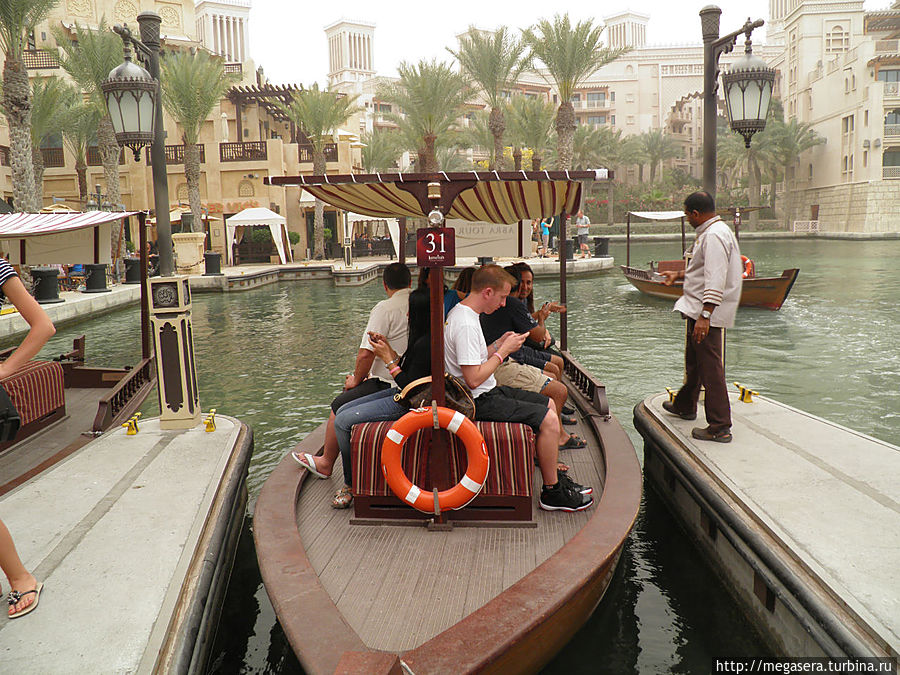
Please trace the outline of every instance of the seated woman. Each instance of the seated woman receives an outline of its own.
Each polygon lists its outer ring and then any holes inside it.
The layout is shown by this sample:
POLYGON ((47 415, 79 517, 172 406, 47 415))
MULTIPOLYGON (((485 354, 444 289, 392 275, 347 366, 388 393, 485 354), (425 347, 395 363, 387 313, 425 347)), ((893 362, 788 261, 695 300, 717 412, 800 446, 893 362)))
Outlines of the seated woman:
POLYGON ((444 313, 445 317, 453 307, 466 297, 471 287, 471 280, 475 270, 474 266, 462 269, 450 292, 445 293, 444 304, 444 313))
MULTIPOLYGON (((351 435, 353 425, 369 422, 397 420, 410 410, 392 398, 405 386, 414 380, 431 375, 430 295, 427 286, 416 289, 409 295, 409 329, 408 348, 402 356, 398 355, 382 335, 370 333, 369 338, 377 358, 382 359, 396 382, 396 387, 376 392, 349 402, 340 407, 333 422, 341 457, 344 476, 344 486, 338 490, 332 501, 333 508, 348 508, 353 500, 350 486, 352 482, 351 435)), ((315 475, 321 478, 329 477, 333 468, 324 457, 318 457, 314 470, 305 465, 315 475)))

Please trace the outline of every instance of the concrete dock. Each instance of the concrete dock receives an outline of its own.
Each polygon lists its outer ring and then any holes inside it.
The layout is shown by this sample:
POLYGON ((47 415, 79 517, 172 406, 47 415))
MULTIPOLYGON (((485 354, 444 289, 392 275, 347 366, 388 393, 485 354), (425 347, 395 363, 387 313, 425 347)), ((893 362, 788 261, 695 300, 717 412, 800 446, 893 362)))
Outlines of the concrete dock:
POLYGON ((0 671, 20 674, 152 672, 183 672, 197 665, 196 641, 212 638, 204 633, 215 628, 215 612, 223 596, 246 503, 245 476, 252 448, 252 435, 247 427, 233 418, 218 416, 215 431, 207 434, 203 424, 186 431, 161 431, 157 419, 142 421, 139 433, 130 437, 121 428, 104 435, 52 468, 0 498, 0 509, 25 565, 44 585, 37 610, 13 621, 0 612, 0 671))
POLYGON ((668 414, 660 407, 667 394, 651 395, 635 408, 635 426, 645 439, 645 474, 748 612, 781 655, 800 656, 836 655, 897 656, 900 651, 900 453, 899 448, 764 397, 755 397, 752 403, 741 402, 732 394, 733 442, 729 444, 698 441, 691 438, 691 427, 705 426, 702 401, 696 421, 686 421, 668 414))

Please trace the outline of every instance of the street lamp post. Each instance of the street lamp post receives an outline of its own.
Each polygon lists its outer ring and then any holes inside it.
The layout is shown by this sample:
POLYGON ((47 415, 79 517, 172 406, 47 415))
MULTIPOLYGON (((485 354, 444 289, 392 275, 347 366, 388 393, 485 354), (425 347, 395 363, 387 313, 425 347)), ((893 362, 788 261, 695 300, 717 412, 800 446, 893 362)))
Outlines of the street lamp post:
POLYGON ((775 72, 760 59, 752 55, 750 36, 753 30, 765 24, 762 19, 751 22, 749 18, 741 28, 725 36, 719 37, 720 7, 709 5, 700 10, 704 52, 703 139, 703 188, 714 197, 716 192, 717 134, 717 114, 718 62, 720 56, 733 50, 739 35, 746 34, 746 52, 723 77, 727 111, 731 128, 743 135, 747 148, 753 134, 764 129, 775 76, 775 72))
POLYGON ((165 156, 162 107, 159 103, 159 82, 160 16, 153 11, 144 11, 137 16, 142 40, 137 40, 126 26, 116 26, 112 29, 123 39, 125 62, 112 71, 102 87, 119 143, 132 149, 137 157, 142 146, 150 144, 159 255, 160 276, 148 279, 152 328, 156 356, 157 378, 160 404, 160 427, 164 429, 190 429, 199 424, 201 415, 192 334, 191 312, 192 306, 189 278, 174 276, 174 261, 169 208, 168 183, 165 156), (148 67, 149 72, 131 62, 129 46, 133 46, 148 67))

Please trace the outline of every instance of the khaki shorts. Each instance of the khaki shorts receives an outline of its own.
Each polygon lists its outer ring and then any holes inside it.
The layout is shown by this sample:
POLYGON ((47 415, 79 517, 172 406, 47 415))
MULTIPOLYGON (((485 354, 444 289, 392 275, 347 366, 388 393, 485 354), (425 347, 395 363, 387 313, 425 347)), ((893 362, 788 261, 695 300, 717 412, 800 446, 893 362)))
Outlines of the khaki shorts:
POLYGON ((507 359, 493 372, 498 385, 511 387, 533 392, 540 393, 550 380, 541 370, 533 366, 518 363, 507 359))

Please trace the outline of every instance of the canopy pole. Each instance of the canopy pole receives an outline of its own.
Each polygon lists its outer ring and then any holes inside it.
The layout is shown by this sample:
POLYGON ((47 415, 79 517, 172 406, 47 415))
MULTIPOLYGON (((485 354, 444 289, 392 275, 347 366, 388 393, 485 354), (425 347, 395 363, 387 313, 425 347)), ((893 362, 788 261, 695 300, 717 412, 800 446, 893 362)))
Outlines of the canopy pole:
POLYGON ((520 258, 524 257, 523 252, 524 248, 523 243, 524 238, 523 231, 523 220, 518 220, 518 257, 520 258))
POLYGON ((400 217, 398 220, 399 231, 398 254, 399 263, 406 265, 406 217, 400 217))
MULTIPOLYGON (((560 216, 559 239, 559 246, 558 246, 560 266, 560 303, 566 306, 567 300, 567 284, 566 225, 565 223, 566 215, 564 211, 560 216)), ((560 312, 560 345, 562 350, 568 350, 567 331, 567 312, 560 312)))
POLYGON ((148 266, 147 237, 146 219, 147 214, 144 210, 137 214, 139 226, 140 272, 141 286, 141 335, 142 359, 151 359, 149 300, 147 290, 148 266))
POLYGON ((631 213, 628 211, 626 221, 627 225, 626 234, 626 267, 630 267, 630 237, 631 213))
MULTIPOLYGON (((431 349, 432 398, 438 406, 445 406, 444 368, 444 359, 443 266, 429 268, 431 349)), ((431 440, 428 458, 428 471, 432 488, 446 489, 450 483, 449 442, 445 432, 439 429, 431 429, 431 440)), ((447 523, 445 514, 437 514, 433 522, 440 524, 447 523)))
POLYGON ((100 242, 99 225, 93 227, 93 264, 100 264, 100 242))
POLYGON ((681 231, 682 253, 682 258, 686 249, 686 238, 685 229, 684 216, 681 216, 681 231))

